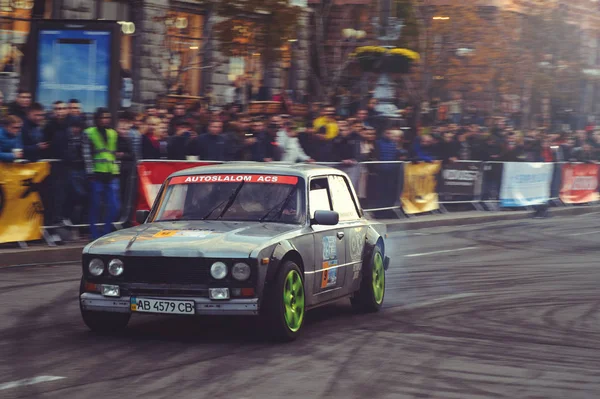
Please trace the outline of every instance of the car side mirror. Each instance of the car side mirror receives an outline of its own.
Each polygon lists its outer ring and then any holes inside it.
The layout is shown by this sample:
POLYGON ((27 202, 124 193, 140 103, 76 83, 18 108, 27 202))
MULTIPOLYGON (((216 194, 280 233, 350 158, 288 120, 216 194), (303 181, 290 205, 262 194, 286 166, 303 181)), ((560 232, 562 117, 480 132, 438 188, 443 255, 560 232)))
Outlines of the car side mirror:
POLYGON ((316 210, 311 224, 317 225, 332 226, 339 224, 339 216, 338 212, 325 210, 316 210))
POLYGON ((137 210, 136 213, 136 222, 140 224, 144 224, 148 217, 150 213, 150 211, 148 210, 137 210))

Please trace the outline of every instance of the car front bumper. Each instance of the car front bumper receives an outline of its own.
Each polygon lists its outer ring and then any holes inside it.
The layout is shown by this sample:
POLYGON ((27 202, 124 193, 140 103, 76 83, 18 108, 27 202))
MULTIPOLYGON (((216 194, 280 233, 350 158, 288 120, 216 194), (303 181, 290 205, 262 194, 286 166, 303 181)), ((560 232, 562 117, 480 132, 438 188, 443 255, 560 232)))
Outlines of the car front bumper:
MULTIPOLYGON (((194 301, 195 305, 196 315, 230 315, 234 316, 241 315, 258 315, 258 298, 246 299, 234 299, 219 301, 211 300, 207 298, 173 297, 153 297, 154 299, 184 301, 194 301)), ((107 297, 100 294, 90 293, 82 293, 80 297, 81 306, 83 310, 122 313, 137 313, 130 310, 130 296, 125 296, 117 298, 107 297)))

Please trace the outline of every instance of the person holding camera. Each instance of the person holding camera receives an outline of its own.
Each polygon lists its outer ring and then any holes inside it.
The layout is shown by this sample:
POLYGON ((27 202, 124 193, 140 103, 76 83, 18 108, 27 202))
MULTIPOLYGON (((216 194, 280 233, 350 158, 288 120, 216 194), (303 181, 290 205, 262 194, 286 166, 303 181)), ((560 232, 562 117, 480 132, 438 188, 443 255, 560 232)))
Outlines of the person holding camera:
POLYGON ((21 139, 21 132, 23 125, 22 121, 18 116, 10 115, 6 118, 4 125, 0 130, 0 162, 14 162, 23 159, 23 145, 21 139))

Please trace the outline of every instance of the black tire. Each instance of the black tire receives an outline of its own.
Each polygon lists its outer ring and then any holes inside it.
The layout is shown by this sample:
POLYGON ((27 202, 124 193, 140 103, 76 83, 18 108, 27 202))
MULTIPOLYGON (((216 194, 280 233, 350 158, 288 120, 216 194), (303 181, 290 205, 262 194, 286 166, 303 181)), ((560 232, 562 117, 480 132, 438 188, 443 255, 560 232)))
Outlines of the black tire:
POLYGON ((384 301, 385 295, 385 271, 383 265, 384 259, 380 247, 375 246, 369 258, 365 260, 363 264, 362 277, 360 288, 351 298, 351 304, 356 311, 370 313, 379 311, 384 301), (375 268, 378 273, 373 273, 375 268), (376 279, 377 284, 374 284, 374 279, 376 279))
MULTIPOLYGON (((87 327, 93 332, 107 334, 114 334, 123 331, 127 326, 131 316, 131 313, 123 313, 101 312, 85 310, 82 305, 79 299, 81 316, 87 327)), ((83 288, 84 280, 82 279, 80 286, 80 295, 84 292, 83 288)))
POLYGON ((286 261, 281 267, 276 276, 266 296, 262 302, 264 306, 260 313, 263 318, 264 326, 263 326, 269 337, 278 342, 289 342, 295 340, 301 331, 303 326, 306 312, 305 307, 305 293, 303 275, 298 265, 291 261, 286 261), (287 304, 284 299, 286 292, 294 295, 287 304), (289 284, 293 282, 293 287, 289 284), (286 313, 292 317, 286 316, 286 313), (293 292, 289 292, 291 288, 293 292))

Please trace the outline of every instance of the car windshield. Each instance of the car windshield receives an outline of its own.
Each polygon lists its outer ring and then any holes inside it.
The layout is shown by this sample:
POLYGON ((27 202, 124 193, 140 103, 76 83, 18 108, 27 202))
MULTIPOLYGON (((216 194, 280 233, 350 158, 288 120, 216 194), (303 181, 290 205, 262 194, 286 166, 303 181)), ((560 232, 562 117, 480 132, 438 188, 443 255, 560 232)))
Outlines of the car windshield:
POLYGON ((234 174, 230 175, 210 175, 178 176, 171 179, 158 205, 157 212, 152 221, 195 220, 256 221, 290 223, 299 224, 305 219, 304 192, 302 180, 294 176, 243 174, 234 174))

